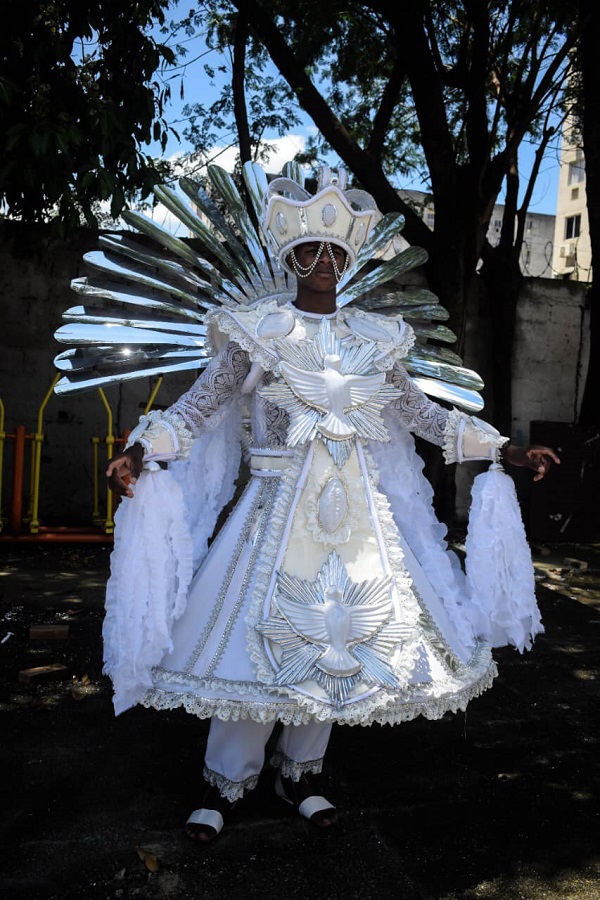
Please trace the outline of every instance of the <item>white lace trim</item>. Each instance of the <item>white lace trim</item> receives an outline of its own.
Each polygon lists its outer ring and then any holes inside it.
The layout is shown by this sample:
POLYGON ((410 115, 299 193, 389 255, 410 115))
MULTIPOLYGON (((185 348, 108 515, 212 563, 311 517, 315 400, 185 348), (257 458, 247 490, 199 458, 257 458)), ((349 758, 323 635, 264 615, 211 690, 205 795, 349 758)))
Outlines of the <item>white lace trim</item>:
MULTIPOLYGON (((215 353, 216 349, 211 336, 211 326, 215 326, 219 332, 227 335, 248 353, 251 361, 260 364, 265 371, 273 371, 280 361, 276 353, 269 352, 262 342, 254 335, 250 331, 248 326, 254 324, 262 316, 281 309, 277 301, 269 300, 252 310, 253 315, 247 326, 232 310, 212 310, 206 317, 207 332, 206 345, 209 353, 215 353)), ((245 310, 246 316, 251 311, 245 310)))
POLYGON ((453 408, 449 413, 444 432, 443 454, 446 464, 465 462, 465 458, 462 451, 463 431, 468 428, 480 443, 497 450, 508 442, 509 438, 503 436, 494 428, 484 421, 453 408))
POLYGON ((298 782, 307 773, 317 775, 321 773, 323 768, 323 758, 302 762, 298 762, 290 758, 280 751, 275 751, 270 758, 270 765, 278 769, 282 777, 287 778, 291 778, 294 782, 298 782))
MULTIPOLYGON (((497 674, 497 667, 490 654, 489 645, 480 642, 467 667, 459 674, 435 683, 410 685, 397 696, 388 695, 384 704, 380 704, 369 718, 358 713, 353 704, 340 710, 329 707, 310 698, 303 698, 301 707, 298 701, 282 697, 276 701, 265 699, 246 699, 208 698, 192 690, 176 693, 158 688, 151 689, 140 702, 143 706, 159 710, 180 708, 202 719, 215 716, 224 721, 238 721, 247 717, 259 723, 278 721, 284 724, 306 724, 313 721, 353 725, 388 724, 393 725, 412 720, 421 715, 430 720, 439 719, 447 713, 465 710, 470 701, 491 687, 497 674)), ((223 689, 223 685, 214 682, 212 687, 223 689)))
MULTIPOLYGON (((309 318, 317 319, 328 318, 348 332, 350 338, 357 343, 371 343, 377 346, 378 354, 375 360, 375 367, 380 371, 387 371, 393 368, 396 362, 405 357, 416 341, 416 336, 411 326, 400 317, 387 318, 356 309, 346 311, 340 309, 330 315, 312 314, 296 309, 291 302, 285 307, 292 311, 296 319, 309 318), (376 319, 374 327, 386 336, 382 339, 370 338, 352 330, 352 319, 371 324, 376 319)), ((267 300, 251 308, 240 311, 219 309, 207 313, 207 346, 209 353, 214 354, 217 350, 217 343, 211 336, 215 328, 222 334, 227 335, 249 354, 251 361, 260 364, 265 371, 275 371, 279 362, 278 353, 269 350, 256 334, 255 329, 258 322, 271 313, 280 312, 283 307, 275 300, 267 300)))
POLYGON ((207 783, 217 788, 222 797, 233 803, 242 798, 244 794, 256 788, 259 779, 259 775, 250 776, 242 782, 234 782, 217 772, 210 769, 205 765, 203 769, 203 777, 207 783))
POLYGON ((155 456, 153 441, 164 434, 165 428, 169 435, 173 455, 184 459, 189 455, 193 442, 193 437, 182 419, 176 412, 165 411, 151 411, 147 414, 140 417, 138 425, 131 432, 126 447, 130 447, 137 442, 142 443, 145 449, 145 456, 155 456))

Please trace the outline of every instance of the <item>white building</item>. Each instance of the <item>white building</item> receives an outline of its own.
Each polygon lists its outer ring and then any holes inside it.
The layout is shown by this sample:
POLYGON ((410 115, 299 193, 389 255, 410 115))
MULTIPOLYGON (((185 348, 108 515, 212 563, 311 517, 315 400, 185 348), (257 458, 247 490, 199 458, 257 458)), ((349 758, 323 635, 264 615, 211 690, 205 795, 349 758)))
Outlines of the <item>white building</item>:
MULTIPOLYGON (((521 271, 527 277, 556 277, 556 273, 553 269, 553 255, 555 228, 555 216, 537 213, 529 213, 526 220, 524 238, 521 254, 521 271)), ((413 190, 400 190, 400 195, 403 200, 413 207, 430 229, 433 229, 435 218, 434 206, 429 194, 413 190)), ((488 242, 495 247, 499 242, 505 206, 497 204, 494 208, 487 234, 488 242)))
POLYGON ((590 283, 592 279, 591 252, 586 196, 585 162, 582 150, 578 143, 571 126, 567 123, 563 129, 554 237, 554 252, 552 262, 554 277, 590 283))

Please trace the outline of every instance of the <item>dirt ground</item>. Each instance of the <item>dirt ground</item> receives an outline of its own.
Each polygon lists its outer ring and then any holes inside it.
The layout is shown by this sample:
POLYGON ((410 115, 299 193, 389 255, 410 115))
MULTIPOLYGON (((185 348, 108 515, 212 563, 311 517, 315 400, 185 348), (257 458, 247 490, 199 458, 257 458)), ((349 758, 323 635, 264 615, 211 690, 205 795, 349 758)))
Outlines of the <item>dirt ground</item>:
POLYGON ((600 900, 600 759, 599 755, 600 569, 598 548, 546 547, 536 556, 539 601, 546 630, 530 654, 505 648, 496 652, 500 673, 494 687, 461 713, 432 722, 421 719, 398 727, 334 728, 327 763, 330 797, 340 808, 336 829, 324 834, 301 820, 273 796, 270 774, 238 808, 235 820, 211 846, 198 847, 186 837, 182 824, 199 799, 201 765, 207 724, 181 712, 159 712, 137 708, 114 717, 109 683, 102 673, 101 625, 110 547, 102 545, 31 545, 0 543, 0 705, 2 773, 0 896, 17 900, 97 900, 145 898, 291 898, 439 900, 600 900), (21 673, 46 665, 61 665, 60 678, 42 682, 21 673), (65 625, 67 634, 37 637, 30 627, 65 625), (566 558, 585 559, 587 570, 566 558))

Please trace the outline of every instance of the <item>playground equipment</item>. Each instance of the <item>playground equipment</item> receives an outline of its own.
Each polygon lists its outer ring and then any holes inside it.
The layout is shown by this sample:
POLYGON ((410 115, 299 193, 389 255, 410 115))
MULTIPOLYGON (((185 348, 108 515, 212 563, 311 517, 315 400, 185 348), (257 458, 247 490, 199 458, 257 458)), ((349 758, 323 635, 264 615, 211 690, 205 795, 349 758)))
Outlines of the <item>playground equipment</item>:
MULTIPOLYGON (((105 448, 106 465, 118 449, 126 444, 129 432, 115 437, 112 411, 102 387, 97 392, 106 412, 106 432, 104 436, 92 436, 93 478, 90 522, 89 526, 65 525, 44 526, 40 517, 40 490, 43 476, 42 451, 44 440, 44 413, 61 374, 57 374, 38 408, 36 431, 30 434, 22 424, 16 425, 11 433, 5 432, 5 405, 0 397, 0 510, 3 510, 3 489, 6 483, 4 476, 5 445, 10 444, 12 448, 12 488, 7 515, 0 515, 0 542, 13 541, 30 541, 111 542, 114 529, 115 497, 106 485, 103 505, 101 502, 101 471, 106 467, 101 464, 101 448, 105 448), (29 457, 28 492, 25 497, 26 474, 29 457)), ((159 375, 144 410, 145 414, 151 409, 162 383, 163 378, 159 375)))

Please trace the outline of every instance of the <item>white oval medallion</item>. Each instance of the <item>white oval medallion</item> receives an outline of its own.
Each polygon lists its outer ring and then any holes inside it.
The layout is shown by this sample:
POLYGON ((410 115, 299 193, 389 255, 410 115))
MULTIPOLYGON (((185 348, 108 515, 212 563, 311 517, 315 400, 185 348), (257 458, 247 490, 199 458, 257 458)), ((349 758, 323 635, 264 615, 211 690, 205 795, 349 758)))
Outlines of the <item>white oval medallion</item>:
POLYGON ((287 233, 288 228, 287 221, 282 212, 278 212, 275 218, 276 223, 279 233, 283 235, 287 233))
POLYGON ((371 320, 354 315, 348 315, 346 324, 354 334, 372 341, 391 341, 391 334, 383 327, 375 323, 371 320))
POLYGON ((333 534, 340 526, 343 523, 348 511, 348 500, 345 488, 341 480, 337 477, 331 477, 321 492, 318 503, 318 515, 321 526, 328 533, 333 534))
POLYGON ((268 314, 260 319, 256 327, 256 333, 257 337, 264 339, 280 338, 288 335, 292 330, 295 323, 295 319, 293 313, 288 308, 268 314))
POLYGON ((322 214, 322 219, 323 223, 326 227, 330 227, 336 221, 337 215, 337 210, 334 204, 328 203, 323 207, 322 214))

